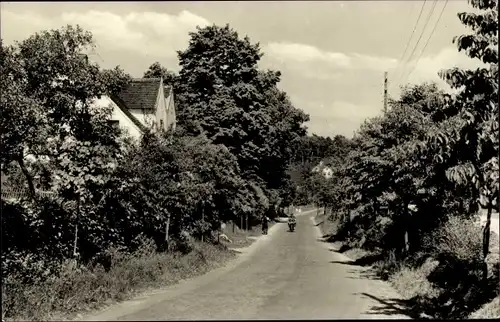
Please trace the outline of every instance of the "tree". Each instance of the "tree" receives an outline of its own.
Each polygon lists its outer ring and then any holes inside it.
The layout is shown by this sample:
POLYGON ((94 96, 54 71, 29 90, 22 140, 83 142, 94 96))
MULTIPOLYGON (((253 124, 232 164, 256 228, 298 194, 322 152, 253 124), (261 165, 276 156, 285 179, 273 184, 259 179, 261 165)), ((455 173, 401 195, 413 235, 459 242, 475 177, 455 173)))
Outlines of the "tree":
POLYGON ((442 191, 445 187, 440 184, 444 176, 444 170, 439 170, 438 165, 424 153, 419 153, 419 148, 423 144, 426 134, 433 125, 431 118, 432 111, 440 105, 440 93, 434 83, 404 87, 400 100, 390 100, 391 109, 384 115, 365 121, 351 142, 339 145, 348 151, 347 155, 334 161, 335 166, 332 179, 317 183, 316 197, 334 209, 333 217, 341 220, 340 234, 364 247, 401 250, 400 255, 418 250, 419 240, 428 227, 433 225, 440 220, 439 198, 435 198, 436 191, 442 191), (416 203, 420 209, 413 216, 409 217, 408 208, 410 203, 416 203))
POLYGON ((225 146, 211 144, 206 137, 184 137, 178 136, 159 138, 153 135, 146 135, 140 148, 125 163, 124 170, 132 178, 137 178, 136 199, 131 208, 143 210, 143 214, 139 220, 142 224, 133 229, 137 235, 139 229, 155 239, 160 246, 165 239, 179 241, 183 231, 205 238, 209 237, 210 233, 219 229, 221 221, 227 221, 243 214, 251 214, 252 210, 263 206, 251 187, 241 178, 236 158, 228 150, 225 146))
MULTIPOLYGON (((73 135, 77 140, 99 141, 103 144, 113 143, 115 132, 106 122, 92 123, 100 112, 96 114, 91 105, 93 99, 105 93, 117 91, 131 78, 118 68, 108 71, 100 71, 98 66, 89 62, 85 52, 93 46, 92 35, 78 27, 68 26, 59 30, 45 31, 34 35, 14 46, 2 47, 2 54, 6 57, 2 61, 3 81, 9 81, 9 95, 17 95, 1 105, 6 110, 27 111, 21 122, 32 131, 37 128, 42 128, 44 132, 38 131, 36 135, 21 136, 24 153, 36 156, 57 156, 58 143, 73 135), (39 139, 36 143, 33 138, 39 139)), ((26 131, 15 127, 10 133, 26 131)), ((5 124, 9 126, 7 120, 3 118, 5 124)))
MULTIPOLYGON (((323 181, 322 174, 313 175, 312 169, 323 162, 323 165, 329 167, 335 171, 343 166, 344 161, 351 148, 351 141, 342 135, 337 135, 332 139, 329 137, 324 137, 315 134, 308 136, 304 136, 297 139, 291 144, 290 164, 288 168, 288 172, 291 182, 289 183, 295 186, 297 201, 301 204, 306 204, 310 202, 316 197, 316 201, 323 200, 323 197, 315 196, 315 193, 325 191, 321 190, 316 191, 321 184, 318 183, 323 181)), ((324 199, 327 205, 331 206, 325 194, 324 199)))
MULTIPOLYGON (((441 131, 434 136, 436 144, 440 149, 440 158, 447 158, 456 157, 454 166, 449 168, 447 172, 448 178, 459 185, 471 185, 474 189, 476 198, 480 206, 488 210, 487 219, 483 235, 483 255, 485 259, 488 253, 492 209, 498 200, 499 186, 497 169, 498 165, 499 138, 498 101, 498 0, 473 0, 468 2, 480 13, 458 13, 461 22, 472 29, 473 34, 463 35, 454 39, 459 51, 463 50, 472 59, 479 59, 487 66, 473 70, 462 70, 458 68, 443 71, 439 74, 454 88, 460 90, 456 96, 447 96, 447 103, 441 111, 435 116, 439 120, 446 120, 453 125, 453 130, 448 133, 441 131)), ((486 262, 483 276, 487 277, 486 262)))
POLYGON ((148 70, 144 73, 143 77, 146 78, 163 78, 163 80, 165 84, 174 85, 176 82, 177 75, 173 72, 162 66, 159 62, 156 62, 149 66, 148 70))
POLYGON ((2 171, 6 170, 8 165, 13 161, 17 162, 25 176, 32 198, 36 197, 35 189, 32 177, 25 164, 25 145, 34 146, 43 144, 46 136, 46 128, 48 124, 47 120, 44 116, 43 109, 38 99, 29 97, 24 94, 22 84, 19 84, 15 76, 22 73, 22 65, 15 59, 13 47, 4 47, 2 43, 1 49, 0 66, 2 76, 0 80, 0 85, 2 89, 2 94, 0 98, 1 116, 0 114, 1 126, 1 142, 3 152, 1 158, 2 171))
POLYGON ((191 38, 187 49, 178 53, 180 67, 177 90, 177 101, 179 125, 184 128, 187 134, 199 136, 202 132, 212 143, 225 145, 233 155, 237 156, 239 166, 245 178, 265 185, 272 189, 278 188, 284 185, 286 166, 290 153, 289 143, 306 134, 302 124, 309 119, 303 112, 293 107, 286 95, 276 87, 280 79, 280 73, 272 71, 259 71, 256 66, 262 55, 258 44, 252 44, 249 38, 240 39, 237 33, 228 26, 220 27, 214 25, 198 29, 196 33, 190 33, 191 38))
MULTIPOLYGON (((104 109, 98 109, 92 104, 94 99, 102 95, 117 92, 131 78, 120 69, 102 71, 97 64, 91 63, 85 53, 94 46, 92 35, 79 27, 66 26, 60 29, 40 32, 12 46, 2 48, 2 82, 6 81, 7 96, 2 98, 2 124, 6 125, 2 134, 2 140, 8 147, 8 154, 1 164, 13 160, 18 162, 27 180, 32 196, 35 197, 32 181, 37 168, 53 173, 51 184, 63 207, 72 215, 72 222, 75 226, 75 250, 80 208, 90 212, 102 197, 103 190, 123 152, 122 148, 118 140, 119 133, 108 121, 111 111, 104 109), (31 156, 31 166, 25 166, 26 157, 31 156), (18 117, 14 123, 6 119, 12 117, 18 117)), ((99 225, 103 222, 93 218, 93 225, 99 225)), ((93 217, 89 215, 84 218, 86 220, 93 217)))

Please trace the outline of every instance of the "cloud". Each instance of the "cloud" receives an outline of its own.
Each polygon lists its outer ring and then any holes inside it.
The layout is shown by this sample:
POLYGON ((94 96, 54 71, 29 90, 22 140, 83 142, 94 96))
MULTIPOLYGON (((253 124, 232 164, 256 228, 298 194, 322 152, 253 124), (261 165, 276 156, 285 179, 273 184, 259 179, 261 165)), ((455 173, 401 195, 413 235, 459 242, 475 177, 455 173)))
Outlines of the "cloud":
POLYGON ((333 64, 342 67, 347 67, 350 63, 350 59, 347 55, 340 53, 325 52, 313 46, 304 44, 288 43, 270 43, 266 46, 265 51, 267 54, 280 60, 293 60, 300 63, 307 62, 316 61, 333 64))
POLYGON ((78 24, 83 28, 92 32, 98 45, 107 49, 122 50, 127 50, 146 55, 157 56, 176 56, 175 51, 186 48, 189 38, 189 32, 194 31, 197 25, 201 27, 208 25, 209 21, 188 11, 181 11, 178 15, 150 12, 131 12, 125 15, 119 15, 109 12, 92 10, 85 12, 65 12, 56 19, 48 19, 36 13, 31 12, 15 13, 4 9, 1 14, 2 22, 2 33, 7 36, 6 41, 24 39, 35 32, 47 29, 57 28, 69 24, 78 24))
POLYGON ((332 136, 339 134, 343 135, 347 137, 352 137, 353 133, 353 129, 357 129, 365 119, 374 117, 381 114, 381 106, 376 106, 364 104, 358 104, 341 100, 336 100, 326 103, 322 100, 307 100, 295 95, 291 95, 291 99, 295 106, 303 109, 305 113, 309 114, 310 120, 307 125, 310 132, 315 133, 319 135, 332 136))
POLYGON ((408 68, 406 66, 404 76, 408 75, 408 72, 413 69, 412 74, 402 80, 406 79, 411 83, 420 83, 426 81, 434 81, 441 85, 446 84, 438 77, 438 72, 442 70, 457 67, 468 69, 473 69, 486 66, 482 62, 477 59, 472 59, 463 52, 458 52, 457 48, 452 47, 448 47, 443 49, 435 55, 430 55, 422 57, 418 62, 414 60, 408 64, 408 68))
POLYGON ((359 69, 369 69, 377 71, 390 69, 395 67, 397 63, 397 59, 386 57, 381 57, 366 55, 355 53, 349 54, 337 52, 324 51, 311 45, 285 42, 273 42, 264 47, 264 52, 272 59, 282 62, 286 62, 304 65, 309 68, 313 65, 321 64, 322 68, 326 68, 338 70, 359 69))
POLYGON ((357 53, 329 52, 310 45, 304 44, 281 42, 273 42, 264 47, 264 64, 270 66, 278 64, 281 68, 298 74, 306 78, 326 81, 342 79, 344 83, 348 82, 352 86, 366 82, 374 77, 380 77, 385 70, 389 72, 389 94, 399 93, 399 85, 410 83, 415 84, 425 82, 436 82, 443 90, 450 90, 449 86, 437 75, 439 71, 457 66, 461 68, 472 69, 484 66, 479 60, 469 58, 464 52, 460 52, 455 48, 450 46, 444 48, 436 54, 424 55, 419 60, 417 55, 407 62, 398 65, 398 60, 394 58, 369 55, 357 53))

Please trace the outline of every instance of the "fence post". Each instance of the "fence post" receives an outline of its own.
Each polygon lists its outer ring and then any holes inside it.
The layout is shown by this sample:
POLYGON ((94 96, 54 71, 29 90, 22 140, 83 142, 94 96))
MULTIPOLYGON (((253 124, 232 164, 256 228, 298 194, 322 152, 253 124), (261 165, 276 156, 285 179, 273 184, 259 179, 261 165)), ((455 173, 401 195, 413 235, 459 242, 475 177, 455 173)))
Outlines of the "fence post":
MULTIPOLYGON (((204 225, 204 202, 202 202, 202 225, 204 225)), ((204 241, 204 228, 202 228, 201 242, 203 243, 204 241)))
POLYGON ((77 206, 77 210, 75 224, 75 235, 73 251, 73 256, 76 260, 77 254, 77 249, 78 231, 78 224, 80 209, 80 197, 78 197, 77 206))
POLYGON ((165 236, 166 248, 168 252, 169 250, 169 233, 170 217, 170 212, 167 216, 166 229, 165 236))

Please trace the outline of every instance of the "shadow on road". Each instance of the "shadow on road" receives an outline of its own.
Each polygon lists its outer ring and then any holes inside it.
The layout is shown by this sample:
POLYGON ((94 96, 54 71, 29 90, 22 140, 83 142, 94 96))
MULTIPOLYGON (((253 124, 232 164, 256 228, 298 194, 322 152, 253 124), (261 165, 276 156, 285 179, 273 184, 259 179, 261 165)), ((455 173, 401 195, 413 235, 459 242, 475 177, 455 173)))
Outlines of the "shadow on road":
POLYGON ((381 305, 371 307, 367 314, 380 315, 404 315, 410 317, 414 319, 429 319, 424 316, 420 315, 418 310, 414 309, 415 305, 409 300, 396 299, 394 298, 383 299, 367 293, 359 293, 355 295, 361 295, 376 301, 381 305))
POLYGON ((352 266, 359 266, 355 264, 354 261, 330 261, 330 263, 335 264, 349 265, 352 266))
POLYGON ((362 279, 379 280, 383 280, 370 268, 365 268, 360 265, 356 264, 355 261, 330 261, 331 264, 339 264, 343 265, 352 266, 356 268, 354 269, 346 271, 354 276, 349 276, 346 278, 353 279, 362 279))
POLYGON ((365 279, 376 280, 381 281, 382 280, 373 270, 369 269, 358 269, 354 270, 350 270, 347 272, 354 275, 355 276, 350 276, 347 278, 352 279, 365 279))
MULTIPOLYGON (((360 258, 359 259, 345 262, 341 262, 333 261, 330 263, 337 263, 350 265, 357 266, 370 266, 379 261, 383 259, 382 255, 376 254, 370 254, 372 255, 367 255, 360 258)), ((340 252, 334 249, 330 249, 330 251, 335 252, 340 252)))

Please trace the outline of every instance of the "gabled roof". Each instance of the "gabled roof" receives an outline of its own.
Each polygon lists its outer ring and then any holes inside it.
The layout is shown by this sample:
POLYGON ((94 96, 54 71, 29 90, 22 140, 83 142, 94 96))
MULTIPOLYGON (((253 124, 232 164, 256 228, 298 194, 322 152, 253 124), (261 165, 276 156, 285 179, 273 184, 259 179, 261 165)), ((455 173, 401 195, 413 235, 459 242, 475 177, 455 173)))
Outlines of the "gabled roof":
POLYGON ((129 109, 155 109, 156 102, 159 89, 162 83, 162 78, 137 78, 132 80, 129 84, 116 95, 125 105, 129 109))
POLYGON ((170 85, 164 84, 164 97, 167 98, 169 97, 172 91, 172 85, 170 85))
POLYGON ((123 100, 116 95, 110 95, 110 97, 116 104, 125 115, 143 132, 144 132, 148 129, 128 110, 128 109, 126 104, 125 104, 123 100))

